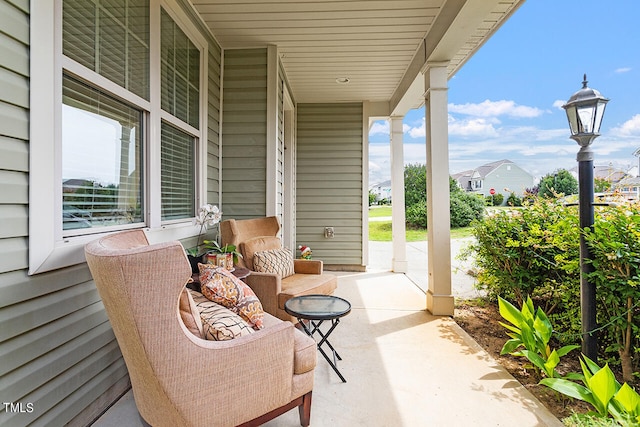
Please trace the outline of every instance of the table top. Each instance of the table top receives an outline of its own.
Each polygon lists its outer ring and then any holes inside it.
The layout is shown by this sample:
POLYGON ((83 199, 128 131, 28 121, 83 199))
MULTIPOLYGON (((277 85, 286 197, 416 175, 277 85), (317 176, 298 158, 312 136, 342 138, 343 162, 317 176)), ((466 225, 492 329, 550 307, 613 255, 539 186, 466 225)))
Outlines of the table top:
POLYGON ((317 320, 330 320, 345 316, 351 311, 351 306, 350 302, 342 298, 331 295, 302 295, 287 300, 284 307, 287 313, 300 319, 317 320))

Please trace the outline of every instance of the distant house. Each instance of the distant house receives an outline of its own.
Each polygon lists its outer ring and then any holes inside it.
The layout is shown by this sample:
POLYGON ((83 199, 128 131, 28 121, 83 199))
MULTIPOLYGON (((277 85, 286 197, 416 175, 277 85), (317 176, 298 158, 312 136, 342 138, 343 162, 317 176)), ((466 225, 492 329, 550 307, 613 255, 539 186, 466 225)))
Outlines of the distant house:
MULTIPOLYGON (((594 179, 604 180, 605 181, 610 182, 613 186, 622 180, 631 176, 633 176, 629 172, 616 168, 615 168, 611 164, 607 165, 594 165, 594 179)), ((568 171, 577 179, 579 179, 578 170, 577 166, 568 171)))
POLYGON ((613 184, 612 189, 617 193, 629 200, 640 200, 640 177, 628 176, 613 184))
POLYGON ((369 188, 371 192, 376 195, 376 201, 383 200, 387 200, 391 201, 391 180, 386 181, 373 185, 369 188))
POLYGON ((495 194, 503 194, 506 200, 512 192, 522 198, 526 189, 534 186, 534 179, 532 175, 511 161, 506 159, 479 166, 478 168, 457 173, 451 176, 463 190, 487 196, 491 195, 491 189, 495 190, 495 194))

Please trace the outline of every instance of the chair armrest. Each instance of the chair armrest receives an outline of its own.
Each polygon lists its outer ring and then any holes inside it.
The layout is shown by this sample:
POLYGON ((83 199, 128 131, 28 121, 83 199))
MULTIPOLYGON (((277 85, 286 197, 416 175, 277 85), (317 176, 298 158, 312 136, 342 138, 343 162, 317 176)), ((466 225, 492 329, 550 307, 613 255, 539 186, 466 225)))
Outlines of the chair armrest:
POLYGON ((295 273, 300 274, 323 274, 323 261, 319 260, 312 260, 294 259, 294 269, 295 273))
POLYGON ((254 292, 262 304, 264 311, 274 316, 276 316, 278 304, 278 296, 282 291, 281 276, 277 274, 252 271, 250 275, 244 279, 245 281, 254 292))

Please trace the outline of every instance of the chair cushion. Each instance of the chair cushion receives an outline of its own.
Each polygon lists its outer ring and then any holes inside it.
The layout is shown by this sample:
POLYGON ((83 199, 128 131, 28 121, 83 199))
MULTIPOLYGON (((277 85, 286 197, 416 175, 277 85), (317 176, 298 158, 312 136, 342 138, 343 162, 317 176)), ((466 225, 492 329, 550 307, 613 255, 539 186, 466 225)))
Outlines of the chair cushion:
MULTIPOLYGON (((312 371, 315 367, 317 363, 317 344, 314 339, 310 337, 300 329, 297 326, 294 331, 294 374, 303 374, 312 371)), ((265 312, 264 324, 266 328, 283 322, 284 321, 265 312)))
POLYGON ((227 270, 223 268, 209 264, 199 264, 201 288, 202 294, 208 299, 224 306, 233 312, 238 314, 249 323, 249 325, 255 329, 263 329, 263 323, 264 311, 261 303, 251 288, 227 270))
POLYGON ((244 262, 247 268, 254 271, 253 264, 253 258, 255 253, 265 251, 265 250, 280 249, 282 246, 280 239, 274 236, 262 236, 249 239, 239 245, 239 249, 243 257, 244 262))
POLYGON ((203 326, 203 338, 209 340, 221 341, 228 340, 253 333, 254 329, 237 314, 219 304, 211 301, 202 294, 196 291, 189 290, 194 301, 196 307, 199 311, 203 326))
POLYGON ((294 374, 302 374, 313 370, 317 363, 317 346, 316 341, 302 331, 296 328, 294 332, 294 374))
POLYGON ((282 290, 278 297, 278 305, 281 310, 284 310, 284 305, 287 300, 295 296, 313 294, 331 295, 337 287, 337 277, 331 274, 324 274, 319 275, 315 274, 296 274, 287 278, 282 280, 282 290))
POLYGON ((194 301, 190 292, 186 288, 180 293, 179 306, 179 312, 182 320, 186 328, 197 337, 204 338, 203 333, 203 328, 200 316, 194 301))
POLYGON ((294 274, 294 262, 292 252, 287 248, 282 248, 278 249, 273 249, 254 253, 253 261, 254 271, 259 272, 279 274, 281 278, 285 278, 294 274))

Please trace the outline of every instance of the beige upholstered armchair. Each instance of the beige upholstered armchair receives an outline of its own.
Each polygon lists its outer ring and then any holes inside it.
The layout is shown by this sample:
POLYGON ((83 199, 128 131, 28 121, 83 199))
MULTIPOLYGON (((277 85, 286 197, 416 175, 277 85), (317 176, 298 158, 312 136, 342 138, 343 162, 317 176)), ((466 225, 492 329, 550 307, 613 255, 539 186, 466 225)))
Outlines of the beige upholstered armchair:
MULTIPOLYGON (((180 302, 187 293, 184 288, 191 276, 191 270, 182 246, 177 242, 149 245, 143 230, 134 230, 110 235, 89 243, 85 249, 88 264, 110 320, 129 372, 136 404, 142 418, 154 427, 259 425, 270 419, 298 406, 302 425, 307 426, 309 422, 316 353, 315 342, 292 325, 265 313, 264 329, 226 341, 207 341, 189 332, 181 314, 184 308, 180 302)), ((187 304, 194 310, 195 304, 187 304)))
POLYGON ((243 257, 238 260, 239 265, 249 268, 252 272, 245 280, 261 301, 265 311, 283 320, 297 321, 284 310, 284 305, 287 300, 295 296, 309 294, 332 294, 337 286, 337 279, 335 275, 323 273, 323 264, 321 260, 305 260, 297 259, 293 260, 293 266, 287 274, 270 271, 266 268, 259 268, 257 258, 267 251, 279 251, 282 247, 281 240, 277 237, 280 227, 277 218, 272 216, 252 219, 239 220, 231 219, 220 222, 221 245, 230 244, 235 245, 243 257))

